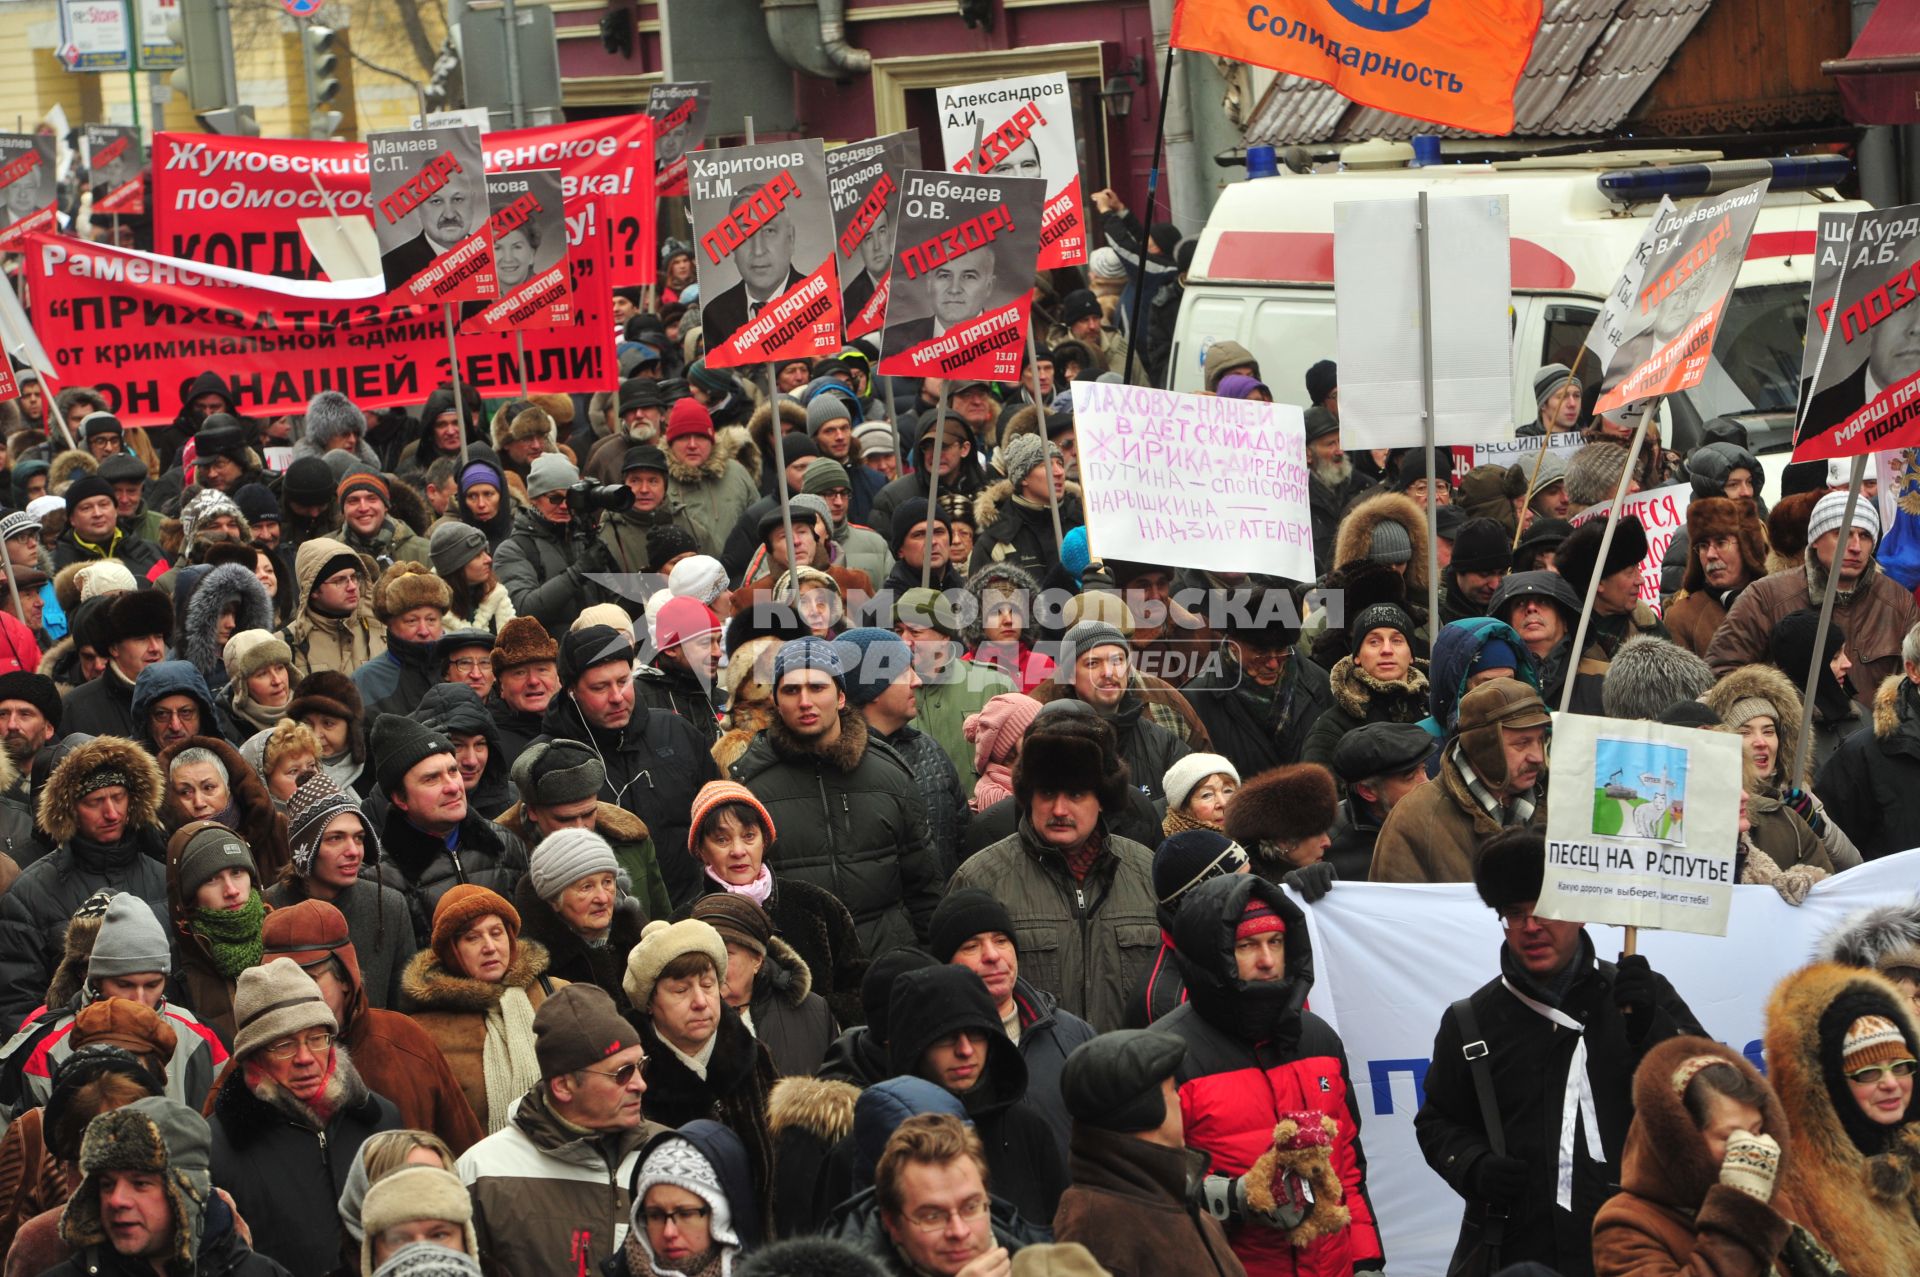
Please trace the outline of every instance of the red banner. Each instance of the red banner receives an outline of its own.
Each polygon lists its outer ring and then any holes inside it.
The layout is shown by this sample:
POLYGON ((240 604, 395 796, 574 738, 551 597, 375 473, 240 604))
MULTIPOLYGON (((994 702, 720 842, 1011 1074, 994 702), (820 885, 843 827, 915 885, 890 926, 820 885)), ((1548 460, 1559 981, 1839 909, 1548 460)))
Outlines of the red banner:
POLYGON ((934 376, 946 379, 982 379, 1005 382, 1017 381, 1024 355, 1031 294, 1025 294, 1016 302, 990 311, 938 337, 884 357, 876 370, 887 376, 934 376))
POLYGON ((94 199, 91 207, 94 213, 124 214, 132 215, 144 212, 143 182, 136 178, 94 199))
POLYGON ((1356 103, 1477 133, 1504 135, 1514 131, 1514 93, 1534 43, 1543 10, 1539 0, 1237 0, 1178 0, 1172 21, 1171 44, 1321 81, 1356 103))
MULTIPOLYGON (((363 143, 162 133, 153 135, 153 220, 157 253, 228 268, 295 279, 325 278, 299 234, 299 218, 326 216, 330 196, 339 213, 370 216, 368 152, 363 143)), ((657 264, 652 124, 645 115, 635 114, 490 133, 481 138, 488 171, 560 167, 567 199, 594 198, 604 201, 615 287, 655 283, 657 264)))
MULTIPOLYGON (((132 427, 172 422, 193 379, 212 367, 225 377, 243 414, 262 416, 296 413, 320 390, 339 390, 365 410, 417 405, 450 374, 441 307, 414 307, 348 291, 368 284, 285 281, 50 235, 35 235, 26 246, 35 331, 54 361, 59 384, 95 386, 121 421, 132 427)), ((459 377, 485 395, 518 394, 524 369, 528 391, 564 394, 616 389, 605 207, 596 200, 567 206, 575 301, 573 323, 523 332, 526 363, 517 369, 514 336, 506 331, 465 336, 459 340, 459 377)))

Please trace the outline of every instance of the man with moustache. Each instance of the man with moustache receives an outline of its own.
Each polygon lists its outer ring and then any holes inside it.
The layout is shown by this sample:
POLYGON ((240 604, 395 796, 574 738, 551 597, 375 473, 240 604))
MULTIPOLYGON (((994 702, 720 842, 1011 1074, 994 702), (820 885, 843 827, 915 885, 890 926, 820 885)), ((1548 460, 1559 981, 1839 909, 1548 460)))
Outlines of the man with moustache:
POLYGON ((447 175, 444 183, 417 208, 420 233, 382 253, 382 275, 391 289, 403 286, 428 269, 437 258, 446 254, 479 230, 489 211, 482 172, 457 163, 447 175))
MULTIPOLYGON (((791 219, 781 211, 763 221, 732 253, 732 259, 740 273, 741 281, 716 296, 702 308, 705 339, 708 349, 719 349, 740 328, 759 316, 763 309, 800 285, 806 275, 794 266, 795 229, 791 219)), ((731 211, 738 214, 766 184, 756 183, 740 190, 732 201, 731 211)))

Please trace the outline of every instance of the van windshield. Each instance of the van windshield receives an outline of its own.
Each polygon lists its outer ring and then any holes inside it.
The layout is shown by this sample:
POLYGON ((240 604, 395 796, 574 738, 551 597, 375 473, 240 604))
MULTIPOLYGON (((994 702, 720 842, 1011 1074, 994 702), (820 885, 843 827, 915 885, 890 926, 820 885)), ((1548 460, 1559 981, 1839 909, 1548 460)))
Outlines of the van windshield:
POLYGON ((1723 415, 1793 411, 1797 402, 1801 372, 1803 340, 1808 312, 1808 294, 1805 284, 1784 283, 1735 289, 1729 301, 1705 376, 1699 385, 1685 393, 1702 422, 1723 415))

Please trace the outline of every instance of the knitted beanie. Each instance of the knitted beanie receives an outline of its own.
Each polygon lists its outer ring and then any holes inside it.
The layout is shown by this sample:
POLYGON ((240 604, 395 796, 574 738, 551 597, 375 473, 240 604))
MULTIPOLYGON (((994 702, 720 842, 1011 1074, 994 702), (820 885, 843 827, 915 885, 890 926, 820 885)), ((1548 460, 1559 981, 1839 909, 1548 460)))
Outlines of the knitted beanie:
POLYGON ((499 916, 511 940, 516 942, 522 925, 519 913, 505 898, 489 889, 470 883, 462 883, 451 888, 441 898, 433 914, 430 947, 443 967, 450 975, 464 972, 454 946, 459 937, 477 921, 488 915, 499 916))
POLYGON ((1088 619, 1078 622, 1067 630, 1062 643, 1061 658, 1063 663, 1070 662, 1077 663, 1082 656, 1100 647, 1115 646, 1130 651, 1130 646, 1126 637, 1118 627, 1105 621, 1088 619))
POLYGON ((675 524, 658 524, 646 532, 647 557, 649 566, 657 572, 663 565, 687 555, 699 553, 699 543, 689 531, 675 524))
POLYGON ((732 780, 707 781, 698 792, 690 809, 687 843, 689 850, 697 856, 703 825, 710 813, 724 804, 736 802, 746 804, 757 812, 765 828, 765 841, 770 847, 776 836, 774 823, 763 802, 744 785, 732 780))
POLYGON ((825 425, 834 421, 852 421, 852 414, 844 396, 837 393, 819 393, 808 403, 806 411, 806 430, 809 437, 817 436, 818 431, 825 425))
POLYGON ((648 923, 628 957, 622 987, 632 1007, 644 1015, 649 1013, 650 1000, 661 972, 678 957, 688 954, 703 954, 711 960, 717 977, 723 980, 727 969, 727 956, 723 939, 711 925, 690 918, 673 924, 659 918, 648 923))
POLYGON ((1874 1064, 1913 1058, 1913 1054, 1899 1028, 1892 1020, 1878 1015, 1867 1015, 1856 1019, 1848 1028, 1843 1038, 1841 1067, 1843 1072, 1851 1072, 1874 1064))
POLYGON ((337 1033, 339 1025, 320 990, 304 969, 290 959, 278 958, 240 972, 233 997, 236 1030, 231 1054, 239 1060, 280 1039, 318 1027, 337 1033))
POLYGON ((407 1165, 369 1186, 360 1211, 363 1234, 360 1272, 367 1275, 375 1271, 373 1252, 378 1237, 387 1229, 400 1224, 426 1220, 443 1220, 463 1226, 467 1253, 477 1257, 478 1241, 472 1222, 472 1201, 459 1176, 439 1167, 407 1165))
POLYGON ((476 528, 456 520, 448 520, 435 525, 430 540, 430 555, 434 570, 443 577, 450 578, 488 548, 486 536, 476 528))
POLYGON ((0 702, 18 700, 33 706, 57 732, 61 721, 62 700, 57 687, 47 675, 22 670, 13 670, 0 675, 0 702))
POLYGON ((1532 382, 1538 408, 1544 409, 1549 398, 1572 378, 1572 369, 1566 365, 1561 363, 1552 363, 1539 368, 1534 375, 1532 382))
POLYGON ((1013 692, 997 694, 979 711, 963 720, 963 737, 974 746, 974 765, 977 773, 983 772, 990 764, 1009 761, 1015 754, 1024 735, 1040 708, 1039 702, 1024 693, 1013 692))
POLYGON ((252 855, 246 843, 237 833, 216 821, 200 820, 191 822, 175 832, 170 840, 168 849, 183 901, 192 902, 200 887, 227 869, 244 869, 252 878, 255 889, 260 886, 260 876, 252 855))
POLYGON ((773 681, 776 689, 789 673, 804 670, 815 670, 826 673, 835 683, 845 685, 844 667, 836 643, 810 636, 791 640, 782 645, 775 657, 773 669, 773 681))
POLYGON ((90 985, 102 978, 171 972, 170 945, 166 932, 153 910, 143 899, 131 893, 121 892, 112 896, 98 930, 87 965, 87 981, 90 985))
POLYGON ((929 924, 928 949, 941 963, 952 963, 954 953, 971 937, 988 932, 1002 933, 1011 939, 1014 935, 1014 925, 1007 907, 990 892, 977 888, 963 888, 948 892, 936 907, 929 924))
POLYGON ((578 470, 562 453, 543 453, 531 463, 526 481, 527 496, 531 500, 558 490, 571 487, 580 481, 578 470))
POLYGON ((1383 519, 1374 526, 1365 558, 1379 563, 1391 565, 1410 562, 1412 556, 1412 546, 1410 537, 1404 525, 1393 519, 1383 519))
POLYGON ((1002 469, 1016 493, 1033 469, 1044 464, 1047 459, 1060 456, 1058 448, 1043 441, 1038 435, 1024 434, 1015 436, 1002 445, 1000 455, 1002 469))
POLYGON ((1156 899, 1163 908, 1172 910, 1186 893, 1201 882, 1216 876, 1236 873, 1251 860, 1241 844, 1214 830, 1194 828, 1165 839, 1153 854, 1151 872, 1156 899))
MULTIPOLYGON (((237 632, 229 638, 221 657, 230 684, 236 685, 275 664, 287 666, 291 671, 292 659, 290 646, 282 639, 265 629, 250 629, 237 632)), ((1 688, 0 699, 6 699, 1 688)))
POLYGON ((570 633, 596 625, 613 629, 616 633, 630 638, 634 637, 634 627, 633 616, 623 607, 610 601, 590 605, 584 608, 569 628, 570 633))
POLYGON ((372 1277, 482 1277, 482 1270, 474 1258, 431 1241, 417 1241, 402 1247, 391 1254, 385 1263, 372 1272, 372 1277))
POLYGON ((875 421, 858 427, 855 431, 855 439, 863 458, 882 456, 897 455, 898 445, 894 427, 885 421, 875 421))
POLYGON ((558 673, 563 686, 571 688, 590 670, 602 664, 619 663, 632 667, 636 652, 630 632, 623 632, 607 625, 591 625, 582 629, 571 631, 561 640, 558 673))
POLYGON ((536 894, 552 905, 568 886, 592 874, 618 872, 619 866, 610 844, 598 833, 588 829, 565 828, 546 835, 533 849, 530 855, 528 879, 536 894))
POLYGON ((911 647, 890 631, 871 626, 847 630, 837 641, 842 650, 843 680, 849 705, 862 706, 877 700, 886 690, 912 670, 913 655, 911 647))
POLYGON ((851 489, 851 480, 845 465, 830 457, 818 457, 808 464, 801 486, 802 494, 824 495, 837 489, 851 489))
POLYGON ((582 801, 597 796, 605 779, 605 765, 594 751, 582 743, 565 739, 556 739, 549 742, 538 742, 528 747, 513 763, 509 776, 522 802, 533 806, 551 806, 582 801))
POLYGON ((670 410, 664 437, 669 445, 682 437, 698 435, 711 439, 714 435, 713 421, 707 409, 690 396, 677 401, 670 410))
POLYGON ((698 1198, 709 1207, 708 1231, 711 1242, 717 1246, 738 1247, 742 1241, 732 1222, 730 1202, 717 1170, 691 1140, 684 1138, 663 1138, 653 1143, 644 1156, 632 1194, 632 1227, 636 1235, 645 1239, 647 1232, 643 1212, 646 1195, 656 1185, 673 1186, 698 1198))
MULTIPOLYGON (((1807 527, 1807 543, 1810 547, 1825 533, 1839 528, 1844 517, 1847 495, 1846 491, 1830 491, 1820 498, 1813 508, 1807 527)), ((1876 501, 1863 496, 1856 501, 1853 526, 1868 533, 1876 545, 1881 535, 1881 525, 1876 501)))
POLYGON ((667 589, 675 596, 695 599, 711 607, 727 589, 729 583, 726 570, 719 560, 707 555, 695 555, 683 559, 673 567, 667 578, 667 589))
POLYGON ((390 796, 404 792, 405 777, 416 765, 437 754, 454 754, 453 748, 445 736, 406 716, 383 713, 374 722, 370 740, 370 748, 375 761, 376 777, 384 793, 390 796))
POLYGON ((1191 753, 1184 756, 1165 772, 1163 783, 1163 790, 1168 810, 1173 811, 1182 808, 1193 790, 1203 780, 1212 775, 1225 773, 1238 785, 1241 778, 1232 761, 1218 754, 1206 753, 1191 753))
POLYGON ((365 491, 373 493, 386 505, 391 506, 391 492, 384 478, 363 465, 342 477, 336 489, 336 496, 343 506, 349 496, 356 492, 365 491))
POLYGON ((315 771, 298 788, 288 803, 287 813, 291 861, 294 873, 303 878, 309 875, 326 830, 334 818, 350 812, 361 818, 367 837, 366 863, 377 861, 378 843, 371 821, 367 820, 356 798, 346 793, 323 771, 315 771))

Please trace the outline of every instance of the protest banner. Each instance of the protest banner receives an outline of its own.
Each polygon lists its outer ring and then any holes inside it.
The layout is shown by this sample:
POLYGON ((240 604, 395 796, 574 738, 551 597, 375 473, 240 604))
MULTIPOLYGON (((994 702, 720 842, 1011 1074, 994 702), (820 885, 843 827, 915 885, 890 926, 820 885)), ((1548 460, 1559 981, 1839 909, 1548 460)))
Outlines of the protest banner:
POLYGON ((1910 446, 1920 441, 1920 311, 1913 303, 1920 285, 1920 204, 1888 209, 1821 215, 1811 294, 1813 319, 1804 348, 1799 417, 1793 452, 1795 460, 1826 459, 1910 446))
POLYGON ((1300 580, 1315 578, 1303 409, 1292 406, 1079 381, 1072 388, 1088 538, 1105 557, 1225 572, 1257 572, 1300 580))
POLYGON ((1597 415, 1641 400, 1668 395, 1698 385, 1709 367, 1714 339, 1768 186, 1766 179, 1676 210, 1663 200, 1585 343, 1599 360, 1603 378, 1593 410, 1597 415))
POLYGON ((1534 913, 1545 918, 1717 935, 1726 934, 1738 843, 1744 742, 1738 736, 1652 722, 1581 715, 1562 715, 1555 719, 1547 807, 1545 875, 1534 913))
POLYGON ((477 130, 464 128, 378 132, 368 136, 373 220, 386 287, 407 302, 444 304, 496 298, 499 291, 489 224, 489 204, 477 130))
MULTIPOLYGON (((264 417, 301 412, 314 393, 338 389, 365 410, 417 405, 450 374, 440 307, 406 305, 386 296, 381 280, 290 281, 48 235, 36 235, 27 242, 27 273, 36 303, 32 321, 60 384, 95 386, 124 425, 147 426, 171 423, 193 378, 217 365, 234 393, 239 412, 264 417)), ((566 206, 575 302, 571 323, 524 333, 528 390, 563 393, 615 390, 619 376, 606 335, 612 326, 606 218, 601 202, 585 199, 566 206)), ((463 382, 480 393, 502 396, 521 392, 513 332, 489 332, 461 342, 459 373, 463 382)))
MULTIPOLYGON (((1446 1274, 1465 1202, 1425 1161, 1414 1129, 1440 1020, 1451 1002, 1500 977, 1502 931, 1470 885, 1416 886, 1344 882, 1304 911, 1313 948, 1312 1011, 1332 1024, 1342 1038, 1367 1161, 1369 1193, 1394 1272, 1446 1274)), ((1789 906, 1770 886, 1736 886, 1725 937, 1662 931, 1642 932, 1638 948, 1654 970, 1670 978, 1708 1034, 1760 1064, 1766 1000, 1777 982, 1809 961, 1823 937, 1851 912, 1911 897, 1920 855, 1909 852, 1868 862, 1817 884, 1802 907, 1789 906)), ((1624 949, 1621 930, 1596 924, 1585 928, 1598 957, 1611 961, 1624 949)), ((1548 1113, 1548 1129, 1558 1131, 1557 1113, 1548 1113)))
POLYGON ((828 151, 826 157, 836 236, 835 252, 842 292, 842 315, 846 342, 880 330, 887 307, 895 225, 898 221, 901 181, 905 170, 921 168, 918 132, 906 131, 851 144, 828 151))
POLYGON ((695 256, 708 366, 733 367, 793 358, 821 358, 840 347, 840 294, 833 250, 834 232, 823 145, 817 138, 697 152, 689 157, 689 214, 697 245, 695 256))
POLYGON ((1550 454, 1568 461, 1587 442, 1577 430, 1544 435, 1522 436, 1510 440, 1452 446, 1453 474, 1456 483, 1475 467, 1490 464, 1510 465, 1519 464, 1530 472, 1542 447, 1550 454))
POLYGON ((998 177, 1044 178, 1045 198, 1038 244, 1037 270, 1086 265, 1090 253, 1070 93, 1064 72, 950 87, 937 90, 946 167, 953 173, 998 177))
MULTIPOLYGON (((299 218, 328 215, 330 202, 341 216, 370 217, 368 152, 365 143, 158 133, 153 136, 153 220, 157 253, 243 271, 301 279, 321 278, 321 271, 299 235, 299 218)), ((633 114, 488 133, 480 139, 488 172, 560 167, 566 201, 590 196, 603 200, 614 259, 614 286, 639 285, 652 281, 656 266, 651 122, 642 114, 633 114)))
POLYGON ((1355 103, 1476 133, 1506 135, 1515 129, 1514 95, 1541 22, 1542 0, 1476 0, 1472 4, 1382 3, 1351 0, 1177 0, 1172 21, 1170 44, 1324 82, 1355 103))
MULTIPOLYGON (((1657 616, 1661 614, 1661 565, 1675 535, 1686 526, 1687 507, 1692 498, 1691 485, 1682 483, 1628 495, 1622 506, 1622 515, 1638 518, 1646 534, 1649 548, 1640 565, 1639 601, 1657 616)), ((1605 518, 1612 507, 1612 501, 1584 509, 1568 521, 1576 527, 1591 520, 1605 518)))
POLYGON ((54 229, 57 188, 54 137, 50 134, 22 134, 0 133, 0 248, 16 251, 26 235, 54 229))
POLYGON ((684 197, 687 193, 687 154, 703 147, 711 101, 711 82, 658 83, 649 89, 647 115, 654 123, 655 194, 660 197, 684 197))
POLYGON ((973 378, 1009 382, 1018 378, 1031 319, 1030 300, 1045 188, 1042 179, 974 176, 911 170, 904 173, 878 372, 885 375, 973 378))
POLYGON ((461 333, 547 327, 570 322, 572 295, 560 172, 557 168, 485 175, 500 295, 496 301, 468 305, 461 327, 461 333))
POLYGON ((143 182, 144 159, 139 130, 128 126, 89 123, 83 126, 82 138, 93 214, 137 214, 144 211, 143 182))
POLYGON ((1354 201, 1334 205, 1334 286, 1342 445, 1350 451, 1423 446, 1427 441, 1427 397, 1431 390, 1432 442, 1439 447, 1514 439, 1511 368, 1511 258, 1505 196, 1429 198, 1429 226, 1421 232, 1418 200, 1354 201), (1437 318, 1427 333, 1429 311, 1437 318))

